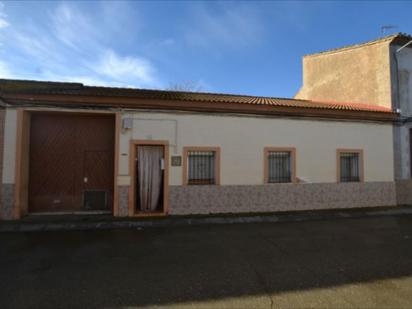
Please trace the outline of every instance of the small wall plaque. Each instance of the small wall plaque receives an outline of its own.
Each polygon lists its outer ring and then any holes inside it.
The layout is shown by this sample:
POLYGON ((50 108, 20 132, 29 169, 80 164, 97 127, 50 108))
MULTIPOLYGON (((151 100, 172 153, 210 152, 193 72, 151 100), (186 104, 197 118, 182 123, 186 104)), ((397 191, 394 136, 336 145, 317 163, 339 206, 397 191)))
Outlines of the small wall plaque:
POLYGON ((172 156, 171 159, 171 165, 174 166, 181 166, 182 164, 182 157, 180 156, 172 156))

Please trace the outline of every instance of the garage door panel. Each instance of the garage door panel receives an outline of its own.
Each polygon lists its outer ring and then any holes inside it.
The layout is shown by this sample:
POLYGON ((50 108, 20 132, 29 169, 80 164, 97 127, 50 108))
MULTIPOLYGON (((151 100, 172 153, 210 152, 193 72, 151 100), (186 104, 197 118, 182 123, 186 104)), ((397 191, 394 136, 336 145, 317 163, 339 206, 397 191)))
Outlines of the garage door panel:
POLYGON ((113 156, 111 152, 107 151, 89 151, 84 154, 84 174, 86 182, 84 184, 85 195, 84 198, 84 206, 89 209, 92 209, 100 204, 104 204, 107 209, 112 203, 113 198, 112 193, 104 188, 113 187, 114 181, 112 175, 105 167, 113 162, 113 156))
MULTIPOLYGON (((89 189, 90 184, 84 183, 85 171, 92 171, 92 178, 99 178, 98 186, 100 190, 108 191, 108 196, 112 197, 113 193, 114 147, 114 117, 110 116, 90 115, 79 115, 56 113, 32 114, 30 140, 29 197, 29 211, 33 212, 44 211, 52 211, 83 210, 83 192, 89 189), (105 152, 105 160, 93 158, 85 160, 85 154, 96 152, 105 152)), ((106 204, 99 207, 105 209, 112 204, 112 199, 106 204)))

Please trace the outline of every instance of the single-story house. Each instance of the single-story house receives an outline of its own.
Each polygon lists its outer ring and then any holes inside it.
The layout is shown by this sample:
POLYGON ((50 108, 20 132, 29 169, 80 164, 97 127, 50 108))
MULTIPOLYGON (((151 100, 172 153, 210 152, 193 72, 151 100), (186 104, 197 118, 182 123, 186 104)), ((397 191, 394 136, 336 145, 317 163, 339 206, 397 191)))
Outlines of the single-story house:
POLYGON ((397 188, 394 176, 393 124, 399 115, 386 107, 360 104, 317 102, 308 100, 221 94, 86 86, 78 83, 45 82, 2 79, 0 83, 0 152, 1 194, 0 215, 2 220, 17 219, 32 213, 60 213, 109 212, 116 216, 150 216, 225 213, 241 213, 384 206, 397 206, 397 188))

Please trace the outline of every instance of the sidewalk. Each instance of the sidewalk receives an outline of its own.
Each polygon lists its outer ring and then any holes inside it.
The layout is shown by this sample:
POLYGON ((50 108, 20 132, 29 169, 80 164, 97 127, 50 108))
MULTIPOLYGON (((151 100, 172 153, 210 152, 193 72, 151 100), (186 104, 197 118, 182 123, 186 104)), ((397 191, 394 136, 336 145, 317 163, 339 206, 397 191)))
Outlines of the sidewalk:
POLYGON ((156 227, 219 224, 255 223, 264 222, 286 222, 307 221, 370 217, 408 215, 412 215, 412 206, 402 206, 398 207, 390 207, 368 208, 325 210, 301 211, 269 213, 232 214, 181 216, 130 218, 116 218, 109 215, 66 215, 28 216, 18 221, 0 221, 0 232, 24 232, 47 231, 90 230, 139 228, 156 227))

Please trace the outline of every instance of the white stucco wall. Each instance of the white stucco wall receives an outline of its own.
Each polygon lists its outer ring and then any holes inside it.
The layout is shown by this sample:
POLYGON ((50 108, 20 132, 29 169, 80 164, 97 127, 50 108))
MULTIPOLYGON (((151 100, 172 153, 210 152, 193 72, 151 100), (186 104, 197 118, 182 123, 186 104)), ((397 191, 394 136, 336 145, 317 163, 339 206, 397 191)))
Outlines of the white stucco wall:
POLYGON ((7 109, 5 116, 4 138, 3 159, 3 169, 2 182, 5 184, 13 184, 15 181, 15 172, 16 146, 17 112, 15 109, 7 109))
MULTIPOLYGON (((129 180, 129 143, 130 139, 168 140, 170 144, 170 155, 182 155, 182 147, 187 146, 221 146, 221 185, 255 185, 263 183, 263 150, 265 146, 280 147, 296 147, 297 164, 296 175, 305 181, 313 183, 330 182, 336 182, 336 148, 359 148, 364 150, 364 181, 393 181, 394 177, 393 164, 393 144, 392 125, 371 123, 274 118, 176 113, 158 113, 140 112, 138 113, 123 113, 122 118, 133 118, 133 129, 122 132, 120 140, 119 183, 126 185, 129 180)), ((170 167, 170 185, 182 185, 182 167, 170 167)))

